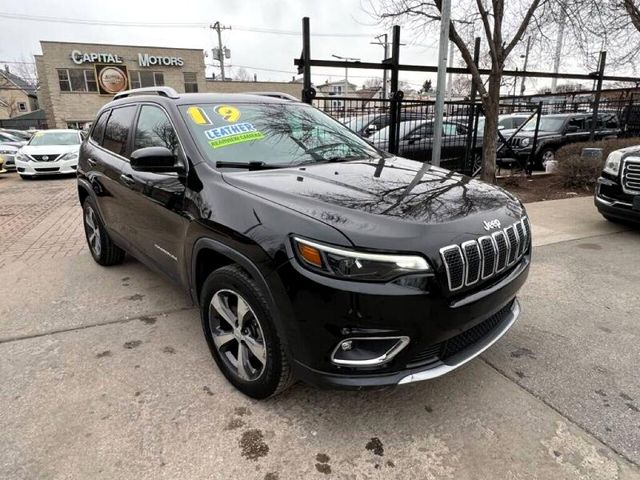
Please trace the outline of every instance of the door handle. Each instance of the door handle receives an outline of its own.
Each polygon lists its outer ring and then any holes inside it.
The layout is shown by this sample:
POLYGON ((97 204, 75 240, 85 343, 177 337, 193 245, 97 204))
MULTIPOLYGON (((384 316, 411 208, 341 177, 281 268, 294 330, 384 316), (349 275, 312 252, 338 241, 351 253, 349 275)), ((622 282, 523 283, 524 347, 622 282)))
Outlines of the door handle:
POLYGON ((87 160, 88 164, 92 166, 96 166, 97 162, 93 159, 91 158, 87 158, 87 160))
POLYGON ((135 181, 133 177, 127 174, 121 174, 120 178, 124 184, 131 187, 135 185, 135 181))

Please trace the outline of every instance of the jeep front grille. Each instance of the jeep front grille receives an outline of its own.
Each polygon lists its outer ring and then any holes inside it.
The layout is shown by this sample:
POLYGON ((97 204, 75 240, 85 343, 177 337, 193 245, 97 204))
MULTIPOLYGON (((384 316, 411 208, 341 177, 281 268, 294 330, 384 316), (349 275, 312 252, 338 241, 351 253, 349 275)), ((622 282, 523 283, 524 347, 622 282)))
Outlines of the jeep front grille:
POLYGON ((622 175, 622 185, 624 193, 633 194, 640 194, 640 160, 636 159, 627 159, 624 163, 622 175))
POLYGON ((467 286, 475 285, 480 279, 485 280, 503 271, 514 264, 524 255, 530 242, 531 232, 529 221, 527 217, 523 217, 521 220, 498 231, 489 236, 483 236, 476 240, 467 241, 459 245, 451 245, 441 248, 440 254, 445 267, 449 291, 455 291, 467 286))

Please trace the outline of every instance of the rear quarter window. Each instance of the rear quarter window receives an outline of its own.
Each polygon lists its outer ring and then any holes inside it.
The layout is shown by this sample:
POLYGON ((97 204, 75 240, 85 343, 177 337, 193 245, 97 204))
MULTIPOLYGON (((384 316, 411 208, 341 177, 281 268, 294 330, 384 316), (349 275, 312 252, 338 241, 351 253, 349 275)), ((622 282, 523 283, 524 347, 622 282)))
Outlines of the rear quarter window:
POLYGON ((105 111, 99 116, 92 130, 91 135, 91 139, 95 141, 96 143, 101 144, 102 142, 105 128, 110 111, 105 111))
POLYGON ((112 152, 122 156, 126 156, 127 147, 127 143, 137 106, 131 105, 112 110, 111 114, 106 124, 102 146, 112 152))

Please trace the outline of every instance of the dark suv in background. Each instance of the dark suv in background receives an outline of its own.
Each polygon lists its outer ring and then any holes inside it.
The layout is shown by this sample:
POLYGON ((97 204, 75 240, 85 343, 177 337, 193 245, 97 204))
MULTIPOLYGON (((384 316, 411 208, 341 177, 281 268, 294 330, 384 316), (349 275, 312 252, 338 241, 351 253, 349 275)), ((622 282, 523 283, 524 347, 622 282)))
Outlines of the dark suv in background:
POLYGON ((122 262, 126 251, 174 280, 191 294, 193 301, 199 305, 204 333, 215 361, 228 380, 246 395, 261 399, 282 391, 297 378, 323 387, 360 388, 402 384, 441 376, 475 357, 501 337, 514 323, 520 311, 516 295, 528 275, 531 246, 530 226, 522 203, 501 189, 446 170, 385 154, 333 119, 309 105, 272 96, 213 94, 178 94, 168 87, 121 92, 99 112, 89 136, 81 148, 77 180, 87 241, 94 260, 104 266, 122 262))
MULTIPOLYGON (((560 147, 572 143, 589 141, 593 114, 585 113, 578 114, 550 114, 541 116, 537 137, 536 149, 533 153, 533 159, 537 168, 545 168, 547 162, 555 159, 555 153, 560 147)), ((497 161, 499 165, 514 163, 513 154, 520 163, 528 159, 532 151, 537 121, 537 117, 532 117, 509 142, 512 151, 504 147, 499 151, 497 161)), ((603 113, 598 115, 598 120, 595 132, 595 139, 617 138, 621 131, 616 113, 603 113)))

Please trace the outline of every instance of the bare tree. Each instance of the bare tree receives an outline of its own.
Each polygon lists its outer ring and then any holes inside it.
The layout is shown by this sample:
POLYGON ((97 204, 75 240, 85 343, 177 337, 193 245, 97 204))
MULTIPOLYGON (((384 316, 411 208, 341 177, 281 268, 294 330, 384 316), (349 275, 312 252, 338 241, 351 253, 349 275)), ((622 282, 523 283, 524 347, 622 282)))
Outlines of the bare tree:
POLYGON ((365 80, 363 83, 363 88, 372 88, 381 87, 383 82, 382 78, 376 77, 372 78, 370 78, 365 80))
POLYGON ((240 68, 234 68, 233 79, 233 80, 238 81, 249 81, 253 80, 253 78, 249 72, 244 68, 242 67, 238 67, 240 68))
MULTIPOLYGON (((495 183, 497 126, 500 90, 503 74, 507 60, 532 23, 537 23, 542 18, 541 11, 549 0, 490 0, 461 0, 456 2, 449 30, 449 37, 454 43, 459 51, 477 86, 486 118, 484 133, 481 179, 495 183), (489 50, 489 66, 490 72, 486 86, 474 61, 470 46, 469 24, 472 29, 475 22, 480 22, 484 35, 484 40, 489 50)), ((377 16, 384 21, 403 21, 410 27, 424 31, 425 29, 436 30, 441 18, 442 0, 378 0, 377 5, 372 5, 377 16)))

